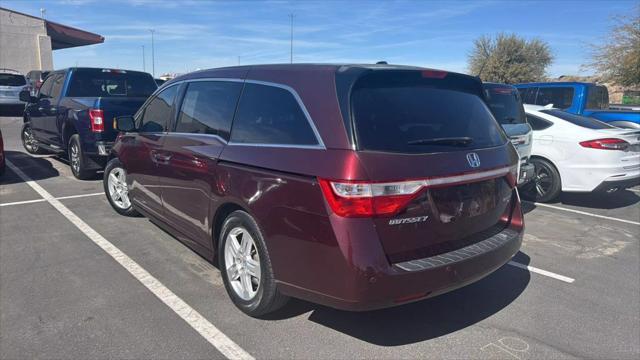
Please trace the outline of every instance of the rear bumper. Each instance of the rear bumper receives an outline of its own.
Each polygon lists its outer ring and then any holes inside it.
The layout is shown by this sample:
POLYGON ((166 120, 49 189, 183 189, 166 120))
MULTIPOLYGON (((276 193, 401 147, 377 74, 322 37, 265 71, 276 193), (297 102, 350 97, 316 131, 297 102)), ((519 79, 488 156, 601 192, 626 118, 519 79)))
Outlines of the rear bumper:
MULTIPOLYGON (((342 285, 342 290, 323 292, 312 289, 304 289, 285 283, 280 283, 281 290, 286 294, 339 309, 351 311, 367 311, 401 305, 446 293, 482 279, 507 263, 519 250, 522 242, 524 227, 521 209, 519 203, 514 207, 510 225, 498 233, 474 244, 449 252, 426 258, 392 264, 381 265, 376 256, 366 256, 371 263, 352 268, 333 281, 342 285)), ((357 254, 353 253, 349 255, 357 259, 357 254)))
POLYGON ((638 176, 622 179, 617 179, 607 180, 601 183, 593 192, 611 192, 619 190, 623 190, 629 188, 640 185, 640 173, 638 176))
POLYGON ((520 173, 518 181, 518 186, 524 185, 525 184, 532 180, 535 175, 535 169, 534 165, 528 162, 524 162, 520 167, 520 173))

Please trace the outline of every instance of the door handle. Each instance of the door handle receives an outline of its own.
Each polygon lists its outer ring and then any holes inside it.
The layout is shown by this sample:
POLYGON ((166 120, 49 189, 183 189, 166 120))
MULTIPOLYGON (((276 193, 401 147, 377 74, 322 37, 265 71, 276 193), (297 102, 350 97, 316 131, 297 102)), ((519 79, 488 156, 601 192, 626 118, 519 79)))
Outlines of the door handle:
POLYGON ((168 165, 172 155, 169 155, 163 154, 153 151, 152 154, 152 156, 155 162, 159 164, 168 165))

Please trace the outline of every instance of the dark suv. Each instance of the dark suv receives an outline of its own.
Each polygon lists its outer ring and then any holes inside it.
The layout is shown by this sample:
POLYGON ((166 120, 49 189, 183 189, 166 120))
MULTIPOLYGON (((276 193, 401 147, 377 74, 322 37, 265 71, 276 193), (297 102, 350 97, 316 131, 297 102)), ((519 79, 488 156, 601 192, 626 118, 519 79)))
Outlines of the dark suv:
POLYGON ((116 118, 119 134, 104 176, 105 193, 115 210, 124 215, 143 214, 209 260, 218 261, 228 293, 235 304, 248 315, 257 316, 277 309, 291 296, 347 310, 366 310, 387 307, 438 295, 478 280, 505 264, 519 249, 525 224, 516 190, 518 156, 484 102, 481 81, 470 76, 420 68, 384 65, 268 65, 207 70, 185 75, 163 84, 133 117, 116 118))

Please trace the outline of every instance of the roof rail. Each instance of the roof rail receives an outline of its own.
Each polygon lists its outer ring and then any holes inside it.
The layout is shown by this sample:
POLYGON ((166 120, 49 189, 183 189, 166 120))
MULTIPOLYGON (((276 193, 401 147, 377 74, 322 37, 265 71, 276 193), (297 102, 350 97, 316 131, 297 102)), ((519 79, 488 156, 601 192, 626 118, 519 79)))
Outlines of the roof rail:
POLYGON ((0 72, 6 72, 4 73, 11 72, 12 72, 19 75, 23 75, 18 71, 13 69, 4 68, 0 68, 0 72))

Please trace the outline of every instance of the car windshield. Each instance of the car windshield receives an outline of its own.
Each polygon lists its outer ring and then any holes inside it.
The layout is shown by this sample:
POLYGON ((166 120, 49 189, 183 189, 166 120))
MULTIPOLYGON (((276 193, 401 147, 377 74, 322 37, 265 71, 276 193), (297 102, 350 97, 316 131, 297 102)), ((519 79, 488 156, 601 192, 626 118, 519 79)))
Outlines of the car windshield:
POLYGON ((547 110, 541 110, 541 112, 551 115, 569 122, 575 125, 591 129, 605 129, 616 128, 613 126, 605 123, 595 119, 578 115, 572 114, 561 110, 555 109, 551 109, 547 110))
POLYGON ((404 72, 379 72, 364 76, 354 86, 351 97, 351 104, 358 145, 361 150, 383 151, 405 153, 419 153, 452 151, 490 147, 504 144, 506 139, 481 97, 481 89, 474 81, 452 74, 443 79, 422 77, 420 71, 404 72))
POLYGON ((148 97, 158 88, 153 78, 149 74, 140 72, 133 72, 115 71, 95 69, 82 69, 73 71, 70 86, 68 92, 68 96, 77 97, 148 97))
POLYGON ((506 124, 521 124, 526 122, 524 110, 520 97, 516 89, 504 86, 490 86, 485 85, 485 95, 491 111, 498 122, 503 125, 506 124))
POLYGON ((26 80, 24 76, 15 74, 8 74, 4 73, 6 74, 0 74, 0 86, 22 86, 26 85, 26 80))

